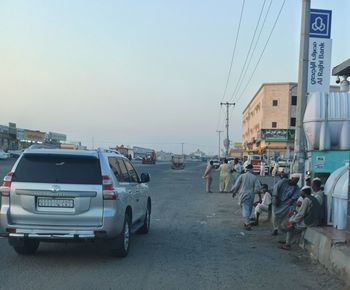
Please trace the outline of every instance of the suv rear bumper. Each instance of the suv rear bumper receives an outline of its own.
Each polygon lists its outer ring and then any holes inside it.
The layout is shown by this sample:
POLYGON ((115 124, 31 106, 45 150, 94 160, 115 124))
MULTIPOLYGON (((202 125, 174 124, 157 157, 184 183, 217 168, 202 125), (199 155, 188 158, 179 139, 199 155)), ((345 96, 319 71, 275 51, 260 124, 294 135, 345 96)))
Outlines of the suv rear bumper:
POLYGON ((104 209, 103 225, 99 227, 91 227, 75 226, 75 227, 48 225, 32 225, 12 224, 8 216, 9 207, 2 205, 0 212, 0 236, 14 238, 27 238, 53 240, 91 239, 114 238, 118 236, 122 231, 125 220, 121 220, 117 214, 118 210, 112 209, 104 209))
POLYGON ((18 232, 14 233, 8 233, 7 237, 14 238, 21 238, 42 239, 73 239, 94 239, 98 237, 94 231, 81 231, 79 232, 77 231, 69 233, 48 233, 42 232, 44 231, 34 233, 32 232, 28 233, 28 232, 18 230, 18 232))

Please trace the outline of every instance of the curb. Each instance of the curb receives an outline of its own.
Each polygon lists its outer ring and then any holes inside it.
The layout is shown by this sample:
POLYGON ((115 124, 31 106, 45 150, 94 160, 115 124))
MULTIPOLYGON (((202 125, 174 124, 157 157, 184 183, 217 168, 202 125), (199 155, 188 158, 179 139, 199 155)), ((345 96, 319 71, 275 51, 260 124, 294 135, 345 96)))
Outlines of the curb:
POLYGON ((346 243, 346 235, 344 231, 337 230, 329 227, 317 227, 313 228, 307 228, 305 233, 302 247, 307 250, 310 254, 311 258, 317 261, 328 269, 336 273, 346 284, 350 285, 350 247, 346 243))

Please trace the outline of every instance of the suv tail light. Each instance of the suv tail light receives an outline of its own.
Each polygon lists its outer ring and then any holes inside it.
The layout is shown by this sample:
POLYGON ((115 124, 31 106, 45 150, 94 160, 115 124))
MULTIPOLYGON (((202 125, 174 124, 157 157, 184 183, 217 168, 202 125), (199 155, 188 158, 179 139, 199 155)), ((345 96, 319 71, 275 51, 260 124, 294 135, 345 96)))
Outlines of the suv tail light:
POLYGON ((102 177, 102 181, 103 199, 106 200, 116 200, 117 198, 117 194, 114 192, 113 187, 113 183, 109 176, 105 175, 103 176, 102 177))
POLYGON ((10 194, 11 185, 12 181, 12 178, 14 174, 14 172, 10 172, 4 177, 2 185, 0 188, 0 192, 2 196, 9 196, 10 194))

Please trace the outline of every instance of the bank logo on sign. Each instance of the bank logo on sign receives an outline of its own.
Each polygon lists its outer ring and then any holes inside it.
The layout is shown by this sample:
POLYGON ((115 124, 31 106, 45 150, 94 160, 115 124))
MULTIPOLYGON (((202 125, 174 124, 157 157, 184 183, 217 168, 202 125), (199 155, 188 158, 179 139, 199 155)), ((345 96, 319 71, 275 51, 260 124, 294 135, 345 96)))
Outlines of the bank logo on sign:
POLYGON ((331 30, 331 21, 332 11, 328 10, 311 9, 310 14, 310 37, 321 38, 330 38, 331 30))

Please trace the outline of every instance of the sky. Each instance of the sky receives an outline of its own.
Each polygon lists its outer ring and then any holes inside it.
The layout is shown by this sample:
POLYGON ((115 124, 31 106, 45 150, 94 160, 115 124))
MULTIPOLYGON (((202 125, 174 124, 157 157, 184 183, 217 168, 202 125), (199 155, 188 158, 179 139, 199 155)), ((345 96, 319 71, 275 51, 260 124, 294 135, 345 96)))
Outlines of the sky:
MULTIPOLYGON (((95 146, 110 147, 119 144, 140 146, 179 153, 183 142, 185 154, 198 149, 208 153, 218 152, 218 136, 216 130, 225 130, 225 110, 219 102, 235 102, 236 106, 230 108, 230 141, 241 142, 241 113, 262 83, 297 81, 302 0, 286 0, 275 28, 267 41, 284 0, 273 0, 258 42, 256 40, 271 0, 128 0, 123 1, 91 0, 0 0, 0 95, 1 105, 0 124, 5 125, 13 121, 20 128, 66 133, 69 141, 80 141, 89 147, 95 146), (226 93, 224 94, 234 47, 236 47, 226 93), (250 45, 253 49, 256 41, 256 48, 250 62, 247 56, 250 45), (246 74, 241 75, 245 59, 250 63, 246 74), (239 33, 237 37, 240 16, 243 1, 245 3, 239 33), (261 11, 262 15, 252 47, 252 40, 261 11)), ((346 31, 349 24, 350 1, 338 0, 311 0, 311 8, 332 9, 332 67, 349 58, 350 39, 346 31)), ((333 76, 330 84, 336 84, 333 76)))

